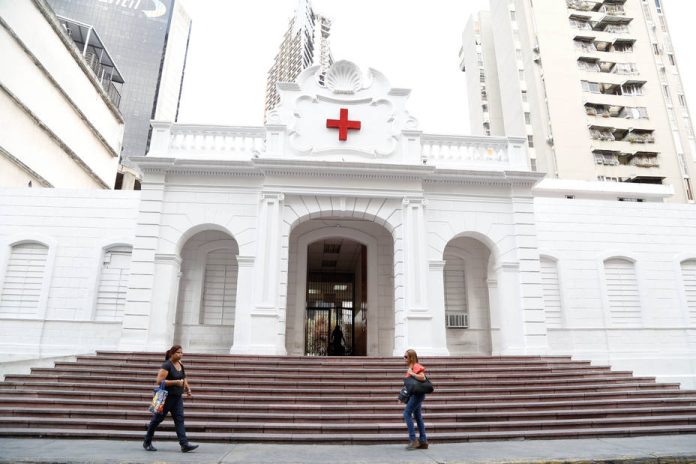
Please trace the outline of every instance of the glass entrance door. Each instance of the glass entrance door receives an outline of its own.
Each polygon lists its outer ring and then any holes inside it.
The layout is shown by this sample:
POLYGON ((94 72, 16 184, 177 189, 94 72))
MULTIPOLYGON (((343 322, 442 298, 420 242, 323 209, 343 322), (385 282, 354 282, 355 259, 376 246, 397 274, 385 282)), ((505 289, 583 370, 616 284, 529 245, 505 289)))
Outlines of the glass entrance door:
POLYGON ((309 356, 340 356, 353 354, 354 324, 355 278, 354 274, 328 273, 310 273, 307 281, 305 339, 305 354, 309 356))

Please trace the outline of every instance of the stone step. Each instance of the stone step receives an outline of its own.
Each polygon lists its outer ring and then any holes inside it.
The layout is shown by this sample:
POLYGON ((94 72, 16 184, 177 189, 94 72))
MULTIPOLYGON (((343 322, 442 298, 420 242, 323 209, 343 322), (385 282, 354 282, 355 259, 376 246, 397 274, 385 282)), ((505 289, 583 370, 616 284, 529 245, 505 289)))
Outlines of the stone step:
MULTIPOLYGON (((349 362, 355 362, 367 364, 378 363, 392 363, 403 365, 403 359, 399 356, 313 356, 291 355, 282 356, 270 355, 242 355, 197 353, 187 352, 184 359, 196 359, 220 361, 229 360, 236 362, 250 361, 255 362, 282 363, 297 363, 301 365, 306 365, 311 363, 322 364, 349 362)), ((527 362, 549 363, 554 362, 566 362, 589 363, 585 360, 573 360, 571 356, 557 355, 526 355, 494 356, 482 355, 480 356, 422 356, 419 360, 435 363, 479 362, 486 364, 493 364, 497 362, 510 362, 516 364, 527 362)), ((149 359, 163 362, 163 353, 141 352, 97 351, 96 355, 84 356, 79 357, 91 357, 125 359, 149 359)))
MULTIPOLYGON (((522 430, 528 431, 555 428, 619 428, 667 426, 696 425, 696 415, 673 415, 634 417, 575 419, 523 420, 469 422, 446 421, 440 422, 429 422, 427 426, 432 433, 479 432, 522 430)), ((394 419, 386 422, 336 423, 296 422, 291 423, 222 421, 207 419, 186 421, 187 432, 216 433, 277 433, 286 432, 318 435, 325 433, 335 434, 368 433, 403 433, 405 426, 397 414, 394 419)), ((73 429, 87 428, 93 430, 143 430, 148 420, 130 419, 105 419, 4 416, 0 418, 0 428, 52 428, 61 427, 73 429)), ((173 420, 163 422, 159 427, 163 430, 174 430, 173 420)))
MULTIPOLYGON (((610 372, 601 374, 579 375, 548 375, 535 377, 519 376, 463 377, 457 379, 445 378, 444 381, 456 380, 459 385, 474 386, 483 384, 490 385, 546 385, 575 383, 618 382, 618 383, 655 381, 654 377, 637 377, 625 372, 610 372)), ((359 380, 377 382, 382 382, 386 385, 402 384, 402 376, 372 378, 362 375, 337 377, 328 379, 324 382, 319 378, 303 373, 294 375, 262 376, 252 373, 246 375, 228 376, 212 373, 204 373, 197 375, 187 370, 187 374, 192 384, 198 380, 226 380, 237 385, 253 380, 265 380, 275 384, 274 379, 310 382, 314 385, 321 385, 332 380, 341 384, 345 381, 354 382, 359 380)), ((126 371, 116 372, 109 370, 100 371, 92 370, 82 370, 71 368, 62 368, 54 370, 50 368, 35 368, 30 375, 34 378, 41 378, 45 376, 77 375, 99 379, 118 379, 119 375, 127 377, 132 373, 126 371)), ((156 370, 142 377, 142 383, 153 383, 156 376, 156 370)), ((441 379, 435 375, 430 375, 433 382, 436 386, 441 379)))
MULTIPOLYGON (((295 368, 258 366, 202 368, 185 364, 187 374, 203 374, 225 376, 239 376, 253 374, 266 374, 270 376, 285 375, 301 375, 309 377, 333 377, 344 378, 348 376, 354 376, 384 378, 390 378, 404 376, 405 368, 382 369, 378 368, 347 368, 333 369, 317 367, 295 368)), ((613 371, 607 368, 589 366, 584 368, 505 368, 497 369, 475 368, 428 368, 427 373, 433 376, 458 378, 470 376, 485 376, 489 377, 502 375, 520 377, 578 375, 601 375, 610 373, 615 374, 632 375, 631 371, 613 371)), ((83 372, 125 372, 145 374, 156 372, 160 368, 160 364, 141 364, 135 365, 125 364, 111 365, 95 363, 77 363, 57 362, 53 368, 35 368, 32 372, 44 372, 50 369, 56 369, 60 371, 83 372)))
MULTIPOLYGON (((648 427, 613 428, 583 428, 516 431, 430 433, 427 437, 432 444, 450 442, 489 441, 525 439, 534 439, 539 440, 638 436, 688 434, 696 433, 696 426, 652 426, 648 427)), ((405 443, 403 430, 401 433, 333 434, 253 433, 239 433, 232 435, 228 433, 186 433, 192 442, 243 443, 345 444, 370 444, 405 443)), ((71 438, 142 441, 143 431, 98 430, 51 428, 0 428, 0 437, 63 438, 71 438)), ((172 431, 157 430, 156 441, 176 441, 176 434, 172 431)), ((139 442, 132 445, 139 448, 139 442)))
MULTIPOLYGON (((663 407, 678 407, 687 408, 696 405, 696 397, 678 398, 652 398, 602 399, 591 399, 580 401, 557 400, 553 401, 537 401, 521 400, 506 402, 432 402, 428 401, 426 410, 436 412, 461 413, 479 413, 492 412, 503 414, 511 412, 528 411, 572 410, 577 411, 600 408, 611 410, 623 408, 641 408, 646 410, 663 407)), ((187 411, 268 413, 275 411, 287 411, 287 414, 312 412, 338 414, 349 413, 378 413, 399 414, 403 407, 394 402, 346 403, 326 403, 308 402, 286 403, 269 401, 265 402, 249 402, 231 399, 223 405, 213 402, 215 398, 196 398, 187 400, 187 411)), ((132 409, 145 411, 149 403, 148 398, 121 400, 77 397, 69 398, 60 398, 30 397, 18 395, 14 397, 2 398, 2 404, 18 407, 46 407, 50 408, 64 406, 80 408, 85 407, 102 410, 132 409)))
MULTIPOLYGON (((274 383, 278 382, 305 383, 314 385, 345 384, 354 384, 363 383, 391 385, 403 383, 403 376, 365 376, 361 375, 323 376, 314 376, 303 373, 288 375, 257 374, 253 373, 236 375, 225 375, 217 373, 198 373, 187 371, 187 375, 191 381, 232 382, 236 384, 247 381, 274 383)), ((469 383, 514 382, 526 384, 530 382, 541 383, 548 383, 581 380, 591 381, 619 379, 626 381, 638 379, 643 380, 655 381, 654 377, 637 377, 625 372, 607 372, 603 373, 558 374, 527 376, 529 375, 505 375, 446 377, 428 374, 433 383, 469 383)), ((34 369, 30 375, 34 378, 59 378, 128 379, 133 378, 140 383, 147 383, 154 382, 157 372, 136 373, 125 371, 84 371, 69 369, 48 370, 47 368, 34 369)), ((7 377, 21 379, 27 377, 7 377)))
MULTIPOLYGON (((560 410, 553 409, 536 411, 487 411, 465 412, 424 408, 424 415, 428 423, 447 422, 482 422, 580 419, 625 417, 629 418, 670 415, 683 415, 696 416, 696 402, 691 406, 615 408, 560 410)), ((241 412, 237 411, 223 412, 217 411, 213 412, 187 408, 186 413, 187 421, 239 422, 288 423, 306 422, 313 423, 361 423, 401 421, 401 409, 384 412, 357 413, 350 410, 307 412, 241 412)), ((135 420, 148 421, 151 416, 144 408, 132 409, 114 408, 110 409, 100 408, 69 408, 47 405, 43 407, 0 407, 0 415, 7 417, 40 417, 84 419, 135 420)))
MULTIPOLYGON (((679 390, 678 385, 657 383, 653 377, 635 377, 630 373, 564 357, 432 357, 423 360, 437 389, 423 406, 430 437, 453 441, 484 439, 591 436, 617 436, 645 433, 692 433, 696 431, 696 393, 679 390)), ((367 358, 351 357, 323 358, 185 354, 185 362, 195 395, 186 401, 187 431, 192 440, 231 441, 263 441, 309 443, 342 443, 404 441, 403 406, 395 402, 405 368, 400 357, 367 358)), ((58 363, 55 368, 34 369, 30 375, 10 376, 0 384, 0 436, 79 436, 140 438, 149 417, 147 409, 162 355, 158 353, 129 353, 109 352, 79 357, 76 363, 58 363)), ((167 418, 157 437, 173 437, 173 422, 167 418)))
MULTIPOLYGON (((258 384, 289 385, 341 386, 366 385, 374 386, 381 385, 388 386, 399 385, 403 384, 403 377, 397 376, 374 378, 358 376, 315 377, 304 375, 280 375, 276 376, 252 374, 241 376, 229 376, 216 374, 202 373, 197 374, 187 371, 190 381, 199 384, 233 384, 238 385, 246 383, 258 384)), ((498 383, 511 383, 534 384, 575 381, 593 382, 619 379, 625 382, 638 381, 656 381, 651 377, 638 377, 625 373, 608 372, 600 374, 577 375, 515 376, 478 376, 454 378, 443 378, 433 375, 428 376, 437 385, 453 384, 470 385, 483 382, 487 384, 498 383)), ((30 375, 8 375, 5 380, 12 381, 23 381, 41 379, 54 379, 58 381, 69 379, 80 379, 94 381, 101 379, 107 379, 125 382, 136 382, 142 384, 152 384, 156 377, 155 373, 133 373, 125 371, 117 372, 106 371, 100 372, 91 371, 87 372, 64 369, 50 369, 42 368, 34 370, 30 375)))
MULTIPOLYGON (((430 396, 426 406, 429 410, 462 411, 560 409, 577 409, 597 407, 607 408, 626 407, 658 407, 675 405, 696 406, 696 392, 647 390, 643 392, 630 390, 607 393, 561 394, 492 396, 470 396, 454 400, 436 401, 430 396)), ((345 402, 340 404, 314 401, 294 403, 282 402, 270 397, 265 401, 248 401, 244 398, 225 397, 225 401, 219 401, 219 395, 197 395, 187 400, 187 409, 218 411, 224 410, 262 412, 277 409, 286 411, 371 412, 389 412, 402 410, 404 406, 394 403, 392 396, 382 401, 363 401, 356 403, 345 402)), ((94 398, 88 398, 76 392, 58 392, 60 398, 46 391, 17 390, 6 392, 0 395, 1 404, 20 406, 35 406, 39 403, 46 403, 56 407, 85 406, 107 409, 112 408, 140 408, 149 403, 152 394, 136 394, 110 395, 105 399, 103 395, 98 395, 94 398), (113 399, 118 396, 124 399, 113 399)))
MULTIPOLYGON (((594 397, 617 397, 646 398, 671 396, 678 397, 696 394, 679 390, 655 389, 656 384, 647 384, 639 385, 631 384, 622 386, 617 384, 618 390, 610 390, 601 385, 594 391, 572 385, 564 389, 560 387, 541 389, 532 389, 525 387, 513 389, 495 389, 490 387, 479 391, 469 390, 463 394, 440 395, 436 394, 430 395, 428 399, 430 403, 476 402, 487 401, 509 402, 515 399, 526 398, 535 399, 540 402, 549 401, 560 398, 571 398, 577 401, 594 397)), ((221 395, 219 391, 209 394, 197 391, 192 401, 205 400, 218 400, 222 402, 249 403, 282 403, 286 404, 320 402, 324 404, 347 404, 356 403, 355 399, 347 395, 337 396, 309 396, 295 397, 291 392, 286 395, 221 395)), ((13 388, 0 388, 0 398, 19 396, 53 398, 103 398, 105 393, 90 390, 42 389, 28 389, 21 386, 13 388)), ((152 390, 136 390, 128 389, 123 391, 111 390, 108 398, 117 399, 137 398, 148 402, 152 395, 152 390)), ((379 396, 365 396, 360 399, 360 403, 392 402, 395 397, 395 391, 388 394, 379 396)))
MULTIPOLYGON (((198 393, 216 393, 222 396, 239 395, 243 394, 249 397, 269 395, 300 397, 310 396, 327 397, 348 397, 356 400, 364 397, 387 396, 393 397, 398 394, 401 384, 389 385, 382 387, 372 387, 350 388, 348 386, 332 387, 317 385, 313 387, 292 387, 268 384, 264 386, 251 383, 240 382, 233 385, 211 385, 204 384, 198 385, 192 382, 192 387, 198 393)), ((42 380, 7 381, 0 383, 0 391, 28 388, 39 390, 50 390, 59 388, 68 391, 115 392, 124 391, 151 392, 154 387, 154 383, 147 385, 143 383, 132 383, 122 382, 117 379, 99 382, 96 378, 91 382, 81 382, 42 380)), ((437 387, 435 396, 443 398, 450 395, 464 394, 473 387, 481 387, 486 385, 488 389, 507 386, 523 386, 529 391, 535 386, 549 386, 553 389, 563 385, 571 385, 577 388, 588 386, 603 388, 622 379, 602 379, 604 383, 590 383, 584 379, 571 380, 552 382, 543 381, 533 382, 510 382, 500 381, 483 383, 479 382, 461 382, 457 387, 451 386, 437 387)), ((621 385, 636 385, 642 383, 638 380, 630 379, 632 381, 621 385)), ((648 381, 644 385, 651 385, 648 381)))
MULTIPOLYGON (((241 362, 237 360, 218 362, 205 360, 187 359, 182 362, 189 368, 213 370, 246 369, 279 370, 289 370, 294 371, 307 369, 311 370, 334 371, 349 369, 386 372, 391 371, 403 372, 405 368, 403 362, 395 363, 336 362, 330 363, 274 362, 241 362)), ((611 367, 604 365, 593 365, 588 362, 538 363, 470 363, 462 362, 440 363, 429 363, 425 362, 430 370, 442 371, 457 370, 490 371, 521 370, 535 370, 540 371, 568 369, 573 370, 590 368, 607 370, 611 367)), ((124 360, 116 359, 101 359, 97 357, 89 357, 79 356, 76 361, 60 364, 75 364, 89 366, 127 366, 131 368, 150 368, 154 366, 159 366, 165 361, 161 359, 124 360)))

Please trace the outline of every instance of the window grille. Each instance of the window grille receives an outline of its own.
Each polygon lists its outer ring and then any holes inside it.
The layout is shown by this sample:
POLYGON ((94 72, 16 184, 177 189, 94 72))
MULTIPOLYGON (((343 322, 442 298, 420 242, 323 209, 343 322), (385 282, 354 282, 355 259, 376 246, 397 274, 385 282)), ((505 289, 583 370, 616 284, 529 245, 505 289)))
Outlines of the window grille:
POLYGON ((39 243, 31 242, 14 245, 11 250, 0 297, 0 316, 19 317, 38 316, 40 298, 42 293, 44 276, 48 254, 48 247, 39 243))
POLYGON ((95 315, 95 320, 102 321, 117 321, 122 320, 125 306, 128 287, 130 266, 132 254, 132 248, 128 246, 120 246, 107 249, 104 255, 100 275, 95 315))
POLYGON ((460 311, 446 311, 446 324, 447 328, 469 328, 468 313, 460 311))

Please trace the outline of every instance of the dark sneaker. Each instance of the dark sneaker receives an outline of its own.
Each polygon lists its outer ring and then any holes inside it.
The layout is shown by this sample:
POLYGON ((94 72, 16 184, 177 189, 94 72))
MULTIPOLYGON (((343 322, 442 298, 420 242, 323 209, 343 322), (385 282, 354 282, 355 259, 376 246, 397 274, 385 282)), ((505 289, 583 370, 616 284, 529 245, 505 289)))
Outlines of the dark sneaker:
POLYGON ((426 442, 420 442, 419 445, 419 449, 427 449, 429 448, 429 444, 426 442))
POLYGON ((157 451, 157 449, 149 442, 145 441, 144 443, 143 441, 143 448, 147 451, 157 451))
POLYGON ((181 451, 185 453, 188 452, 192 451, 199 447, 199 445, 196 445, 186 444, 181 446, 181 451))
POLYGON ((406 446, 406 450, 415 450, 419 448, 420 447, 420 443, 417 441, 412 441, 406 446))

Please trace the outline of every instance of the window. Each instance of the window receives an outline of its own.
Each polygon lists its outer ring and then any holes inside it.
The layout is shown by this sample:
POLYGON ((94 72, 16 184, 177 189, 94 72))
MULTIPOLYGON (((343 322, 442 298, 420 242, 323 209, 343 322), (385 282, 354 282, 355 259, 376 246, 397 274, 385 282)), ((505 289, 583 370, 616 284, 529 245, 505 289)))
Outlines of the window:
POLYGON ((668 59, 670 63, 672 66, 676 66, 676 63, 674 55, 674 54, 669 53, 671 54, 668 54, 668 59))
POLYGON ((634 263, 628 259, 620 258, 612 258, 604 261, 604 267, 607 297, 609 306, 609 319, 612 326, 622 327, 639 326, 641 323, 641 306, 639 290, 634 263))
POLYGON ((685 95, 681 94, 678 95, 678 100, 680 104, 683 108, 686 108, 687 104, 686 100, 685 95))
POLYGON ((533 135, 527 135, 528 143, 529 148, 533 148, 534 146, 534 144, 533 135))
POLYGON ((468 328, 468 298, 465 274, 464 261, 459 258, 451 257, 446 260, 444 272, 445 296, 446 324, 447 328, 468 328))
POLYGON ((542 257, 540 261, 541 267, 541 275, 546 323, 548 327, 557 328, 562 327, 562 312, 561 293, 557 264, 556 260, 546 257, 542 257))
POLYGON ((667 102, 671 102, 671 96, 670 92, 669 87, 668 85, 663 85, 663 93, 664 97, 669 101, 667 102))
POLYGON ((130 263, 131 263, 132 249, 130 246, 116 246, 106 250, 102 261, 95 313, 95 320, 102 321, 120 321, 123 317, 123 311, 125 306, 128 287, 130 263))
POLYGON ((639 96, 643 95, 642 84, 637 84, 634 83, 630 84, 626 84, 622 85, 621 90, 621 95, 635 96, 639 96))
POLYGON ((522 90, 521 93, 522 97, 522 101, 525 103, 529 102, 528 101, 528 97, 527 92, 526 90, 522 90))
POLYGON ((530 123, 531 125, 531 116, 529 112, 525 112, 524 115, 525 124, 529 125, 530 123))
POLYGON ((201 307, 201 318, 200 323, 214 325, 234 325, 234 315, 236 303, 236 294, 238 266, 234 251, 227 249, 218 249, 208 253, 206 259, 201 307))
POLYGON ((19 317, 30 317, 39 315, 39 308, 48 254, 48 247, 38 242, 28 242, 14 245, 11 249, 0 298, 0 316, 19 317))
POLYGON ((601 88, 600 84, 592 82, 586 81, 581 81, 581 83, 583 91, 593 93, 601 93, 601 88))
POLYGON ((685 292, 688 315, 688 320, 690 325, 696 325, 696 259, 682 261, 681 266, 682 278, 685 292))
POLYGON ((629 53, 633 52, 633 44, 630 42, 616 42, 614 45, 614 51, 620 53, 629 53))

